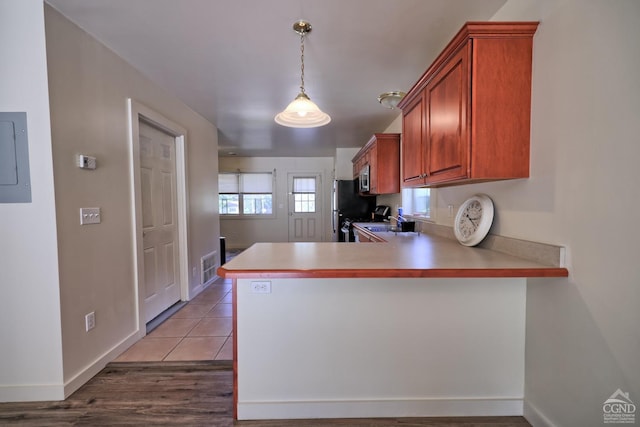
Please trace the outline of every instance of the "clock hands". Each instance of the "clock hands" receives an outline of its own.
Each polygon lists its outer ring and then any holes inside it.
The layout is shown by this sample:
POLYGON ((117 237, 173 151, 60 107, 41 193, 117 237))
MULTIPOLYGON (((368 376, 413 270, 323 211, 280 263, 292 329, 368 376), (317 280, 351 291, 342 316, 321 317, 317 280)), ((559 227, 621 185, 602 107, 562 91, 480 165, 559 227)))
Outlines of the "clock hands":
POLYGON ((473 218, 469 216, 469 215, 465 213, 464 217, 465 216, 473 225, 475 229, 476 227, 477 229, 478 225, 474 220, 477 220, 481 218, 479 217, 473 217, 473 218))

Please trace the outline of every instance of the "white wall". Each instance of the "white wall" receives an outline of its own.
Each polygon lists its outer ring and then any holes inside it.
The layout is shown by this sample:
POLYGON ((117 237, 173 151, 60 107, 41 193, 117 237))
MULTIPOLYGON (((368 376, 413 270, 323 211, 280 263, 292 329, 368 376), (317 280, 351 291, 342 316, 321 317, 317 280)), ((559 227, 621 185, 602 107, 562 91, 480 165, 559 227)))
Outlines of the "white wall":
MULTIPOLYGON (((2 252, 1 348, 0 400, 58 399, 73 391, 132 342, 138 332, 137 323, 130 188, 127 98, 131 97, 187 129, 189 268, 198 268, 200 256, 218 249, 217 186, 217 133, 215 127, 164 91, 48 6, 43 14, 42 0, 11 0, 0 3, 0 44, 12 61, 3 61, 0 104, 2 111, 28 111, 33 204, 0 205, 0 217, 3 222, 2 252), (78 208, 101 206, 103 217, 100 226, 79 227, 78 208), (75 165, 75 156, 78 152, 98 157, 98 169, 93 172, 79 170, 75 165), (84 331, 84 315, 91 311, 96 312, 96 328, 88 333, 84 331), (50 96, 51 129, 49 125, 49 101, 50 96)), ((200 284, 198 275, 192 277, 188 287, 192 290, 200 284)))
MULTIPOLYGON (((640 2, 633 0, 604 1, 558 0, 535 1, 510 0, 493 20, 541 20, 534 41, 531 149, 531 177, 527 179, 438 189, 438 206, 445 209, 449 203, 458 207, 465 198, 478 192, 488 193, 495 202, 497 213, 493 232, 500 235, 564 245, 568 248, 569 279, 529 280, 527 298, 527 317, 525 414, 533 425, 588 426, 602 425, 602 403, 619 388, 628 393, 637 406, 640 402, 640 273, 637 244, 640 234, 634 214, 640 211, 638 168, 640 123, 640 94, 638 83, 640 64, 640 2)), ((440 208, 438 223, 450 223, 440 208)))
POLYGON ((220 218, 221 235, 225 237, 227 248, 246 248, 257 242, 288 242, 288 198, 287 177, 288 173, 320 173, 322 181, 322 194, 323 230, 324 241, 331 241, 332 237, 331 210, 331 194, 333 182, 333 173, 334 161, 333 157, 321 158, 306 158, 244 157, 220 157, 219 162, 219 171, 224 172, 234 172, 238 170, 245 172, 271 172, 275 169, 276 178, 275 197, 273 205, 276 217, 259 219, 246 219, 220 218))
POLYGON ((0 204, 0 287, 2 291, 0 304, 0 401, 35 399, 62 399, 62 350, 56 225, 48 96, 43 7, 41 0, 3 0, 0 4, 0 49, 3 58, 0 64, 0 111, 27 112, 27 125, 32 203, 0 204))
POLYGON ((524 386, 524 347, 526 278, 484 279, 383 279, 289 279, 271 278, 271 294, 251 294, 251 279, 237 279, 238 407, 238 419, 428 416, 517 415, 522 413, 524 386))

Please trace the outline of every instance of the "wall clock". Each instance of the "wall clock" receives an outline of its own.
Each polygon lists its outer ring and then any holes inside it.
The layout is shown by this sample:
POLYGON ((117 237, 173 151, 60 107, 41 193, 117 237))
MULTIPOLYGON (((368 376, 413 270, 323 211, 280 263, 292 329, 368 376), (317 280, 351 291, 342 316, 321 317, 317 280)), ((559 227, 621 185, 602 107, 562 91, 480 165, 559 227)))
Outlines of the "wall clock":
POLYGON ((456 215, 454 225, 454 233, 459 242, 463 245, 468 246, 474 246, 480 243, 487 235, 492 225, 494 214, 494 208, 492 200, 486 194, 478 194, 471 197, 462 203, 456 215))

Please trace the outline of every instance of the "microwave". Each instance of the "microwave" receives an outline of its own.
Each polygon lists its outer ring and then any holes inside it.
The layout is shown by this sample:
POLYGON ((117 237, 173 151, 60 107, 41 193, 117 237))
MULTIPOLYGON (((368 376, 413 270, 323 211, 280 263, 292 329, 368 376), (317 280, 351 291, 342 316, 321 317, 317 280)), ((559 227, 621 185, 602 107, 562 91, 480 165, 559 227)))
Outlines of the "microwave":
POLYGON ((367 164, 361 168, 359 175, 359 192, 369 192, 370 190, 370 168, 369 164, 367 164))

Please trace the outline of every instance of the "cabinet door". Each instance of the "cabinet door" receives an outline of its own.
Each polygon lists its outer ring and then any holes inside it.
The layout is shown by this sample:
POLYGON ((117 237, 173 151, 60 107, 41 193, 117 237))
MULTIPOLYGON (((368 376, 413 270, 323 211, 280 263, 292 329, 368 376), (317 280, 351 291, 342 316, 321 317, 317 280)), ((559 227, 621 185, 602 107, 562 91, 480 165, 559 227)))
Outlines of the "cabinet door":
POLYGON ((439 182, 468 177, 468 169, 469 141, 467 128, 469 92, 469 79, 468 60, 472 44, 468 43, 465 47, 458 51, 444 67, 438 72, 427 86, 426 91, 426 140, 428 147, 427 170, 427 183, 439 182))
POLYGON ((427 155, 423 150, 423 129, 424 123, 423 98, 421 94, 414 101, 403 110, 403 134, 401 146, 402 164, 402 180, 403 186, 419 185, 424 183, 424 178, 423 157, 427 155))
POLYGON ((377 148, 377 144, 375 142, 371 147, 368 152, 368 163, 370 167, 370 193, 374 194, 378 194, 378 181, 379 169, 377 148))

